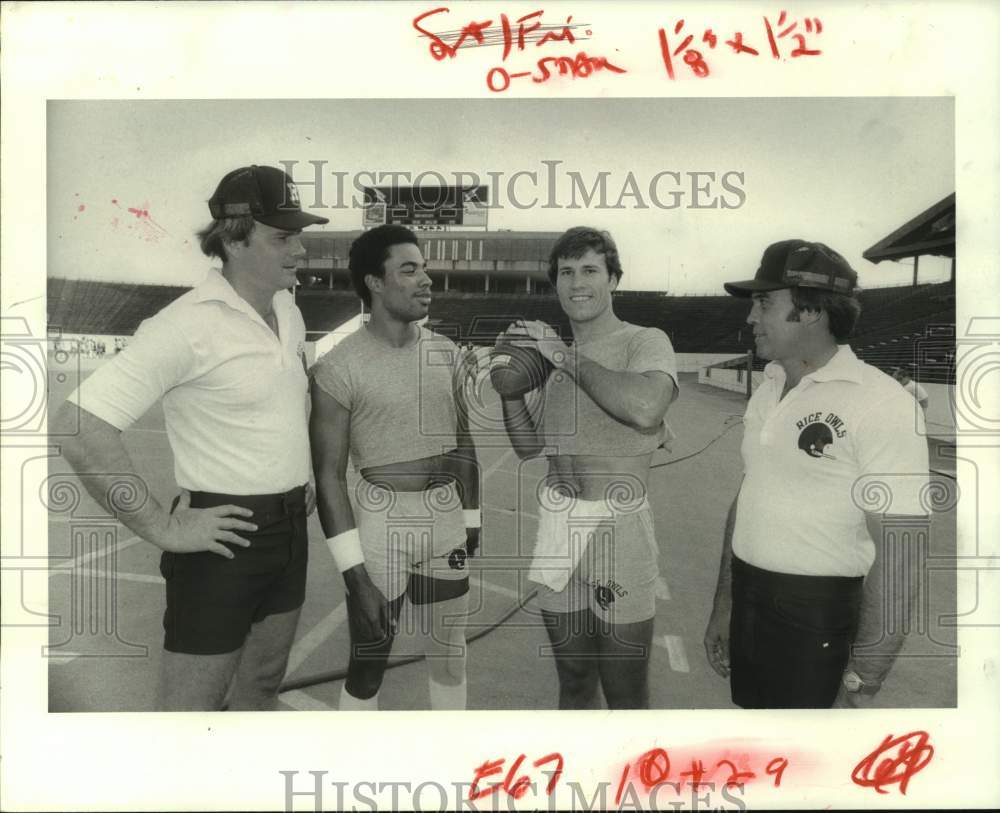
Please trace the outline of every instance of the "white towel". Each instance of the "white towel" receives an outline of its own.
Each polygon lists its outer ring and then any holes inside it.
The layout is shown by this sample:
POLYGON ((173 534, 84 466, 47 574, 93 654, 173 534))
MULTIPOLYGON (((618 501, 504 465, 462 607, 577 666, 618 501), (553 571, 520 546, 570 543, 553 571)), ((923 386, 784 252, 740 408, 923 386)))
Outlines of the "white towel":
POLYGON ((540 517, 531 566, 528 575, 530 580, 544 585, 557 592, 565 588, 588 546, 593 541, 600 526, 614 520, 616 512, 605 500, 592 501, 567 498, 551 488, 541 495, 540 517))

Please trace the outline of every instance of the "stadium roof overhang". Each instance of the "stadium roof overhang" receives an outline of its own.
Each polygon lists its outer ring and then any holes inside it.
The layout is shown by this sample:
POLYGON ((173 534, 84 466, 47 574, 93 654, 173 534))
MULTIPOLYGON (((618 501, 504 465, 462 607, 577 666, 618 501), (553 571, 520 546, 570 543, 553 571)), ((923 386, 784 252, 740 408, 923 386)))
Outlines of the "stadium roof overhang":
POLYGON ((863 252, 863 257, 875 264, 884 260, 891 260, 928 255, 951 257, 955 257, 955 194, 954 192, 909 221, 863 252))

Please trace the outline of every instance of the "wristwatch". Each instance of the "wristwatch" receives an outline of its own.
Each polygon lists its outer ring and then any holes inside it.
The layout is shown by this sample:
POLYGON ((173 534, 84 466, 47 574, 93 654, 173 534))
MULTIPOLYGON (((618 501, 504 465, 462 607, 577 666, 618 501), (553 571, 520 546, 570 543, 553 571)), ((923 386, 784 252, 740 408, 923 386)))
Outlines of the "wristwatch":
POLYGON ((842 685, 848 693, 872 696, 876 694, 881 688, 881 681, 865 681, 855 670, 846 670, 842 677, 842 685))

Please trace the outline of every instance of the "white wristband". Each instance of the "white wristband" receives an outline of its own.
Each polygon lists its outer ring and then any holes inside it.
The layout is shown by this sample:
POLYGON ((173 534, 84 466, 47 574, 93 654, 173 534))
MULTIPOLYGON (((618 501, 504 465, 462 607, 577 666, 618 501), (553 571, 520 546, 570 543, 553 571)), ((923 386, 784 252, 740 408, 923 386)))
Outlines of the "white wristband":
POLYGON ((326 541, 338 569, 342 573, 365 561, 360 541, 359 529, 355 528, 328 538, 326 541))
POLYGON ((474 528, 481 528, 481 510, 477 508, 475 509, 463 509, 463 516, 464 524, 467 529, 474 528))

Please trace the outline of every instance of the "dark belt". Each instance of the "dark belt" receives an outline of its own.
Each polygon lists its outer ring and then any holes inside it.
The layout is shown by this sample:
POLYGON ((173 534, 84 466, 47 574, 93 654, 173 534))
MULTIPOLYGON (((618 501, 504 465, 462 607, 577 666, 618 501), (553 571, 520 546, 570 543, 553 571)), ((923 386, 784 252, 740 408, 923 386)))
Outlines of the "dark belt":
POLYGON ((864 577, 820 576, 781 573, 759 568, 743 561, 734 555, 732 559, 732 569, 735 576, 745 582, 749 582, 761 589, 772 592, 785 592, 797 595, 813 596, 819 600, 850 594, 862 588, 864 577))
POLYGON ((257 525, 259 529, 304 512, 306 503, 305 498, 305 486, 301 485, 283 493, 256 495, 234 495, 196 491, 191 491, 191 508, 208 508, 221 505, 235 505, 250 509, 254 516, 248 520, 257 525))

